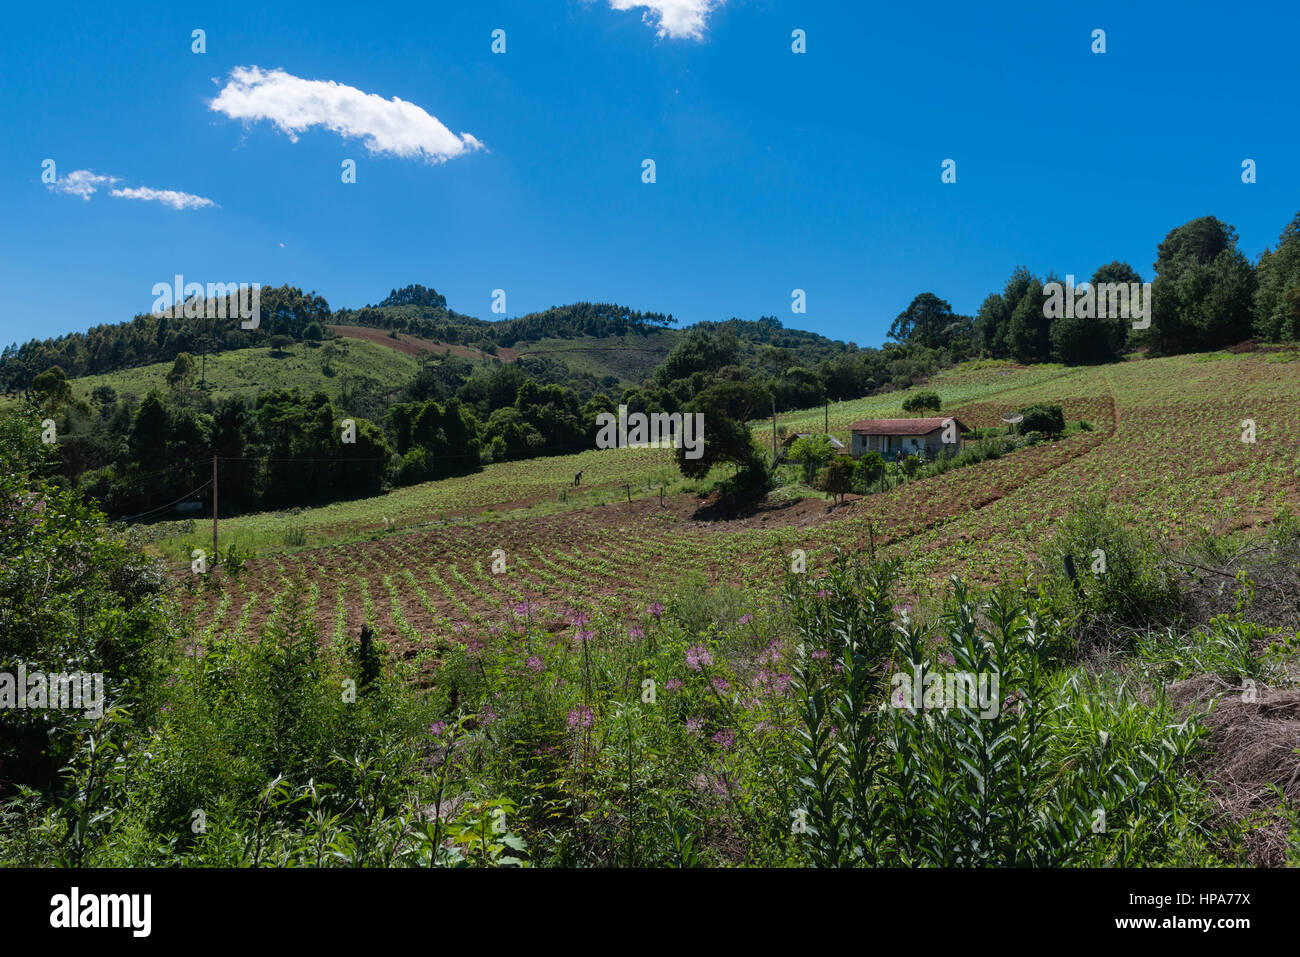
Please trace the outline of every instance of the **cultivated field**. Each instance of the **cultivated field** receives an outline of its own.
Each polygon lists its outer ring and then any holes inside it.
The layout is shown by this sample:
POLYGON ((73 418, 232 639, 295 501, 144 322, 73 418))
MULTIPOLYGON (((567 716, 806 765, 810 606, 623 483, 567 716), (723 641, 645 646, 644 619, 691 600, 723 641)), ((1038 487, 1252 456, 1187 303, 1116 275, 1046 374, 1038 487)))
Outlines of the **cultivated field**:
MULTIPOLYGON (((559 627, 573 608, 629 619, 651 601, 669 601, 706 583, 744 588, 741 612, 765 606, 780 585, 794 549, 804 549, 814 578, 835 548, 858 551, 870 545, 903 559, 905 588, 919 596, 936 590, 952 572, 987 581, 1033 571, 1037 550, 1059 518, 1091 493, 1101 492, 1170 543, 1268 523, 1283 507, 1300 504, 1300 366, 1291 355, 1224 353, 1070 369, 982 364, 957 368, 932 382, 950 412, 972 426, 993 425, 1003 413, 1036 401, 1060 402, 1070 421, 1086 419, 1093 429, 833 507, 822 499, 770 506, 742 520, 700 521, 666 450, 613 450, 490 466, 479 474, 406 488, 375 499, 222 522, 223 541, 245 541, 261 550, 237 578, 194 589, 189 603, 204 634, 249 634, 290 605, 305 607, 323 635, 351 634, 367 621, 409 656, 521 614, 559 627), (1255 442, 1242 442, 1245 419, 1255 423, 1255 442), (569 487, 578 468, 585 472, 583 493, 569 487), (663 506, 656 493, 660 483, 669 486, 663 506)), ((900 394, 832 406, 832 432, 858 417, 899 415, 900 394)), ((201 545, 209 530, 200 522, 192 535, 160 543, 175 561, 190 540, 201 545)), ((790 429, 818 426, 824 413, 819 408, 779 419, 790 429)))

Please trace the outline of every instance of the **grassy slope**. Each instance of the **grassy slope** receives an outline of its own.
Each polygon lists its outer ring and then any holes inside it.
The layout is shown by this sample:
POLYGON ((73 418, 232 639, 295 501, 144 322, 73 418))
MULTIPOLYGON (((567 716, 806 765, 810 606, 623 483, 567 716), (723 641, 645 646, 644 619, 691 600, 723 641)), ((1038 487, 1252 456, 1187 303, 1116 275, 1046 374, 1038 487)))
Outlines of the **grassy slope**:
MULTIPOLYGON (((650 525, 627 528, 625 541, 644 553, 620 588, 630 597, 640 591, 639 576, 674 578, 690 569, 762 590, 773 588, 781 554, 803 547, 815 564, 837 547, 856 550, 865 546, 871 526, 883 553, 901 558, 911 590, 941 588, 949 571, 989 580, 1030 571, 1035 553, 1054 530, 1054 521, 1094 490, 1134 513, 1141 525, 1167 542, 1269 522, 1280 507, 1300 502, 1296 470, 1300 419, 1300 364, 1249 355, 1140 360, 1103 367, 1012 369, 999 365, 961 366, 933 384, 956 415, 995 421, 999 412, 1035 401, 1062 401, 1072 420, 1087 416, 1096 430, 903 486, 853 503, 833 520, 732 528, 699 523, 671 529, 650 525), (1239 422, 1246 417, 1257 421, 1257 444, 1241 443, 1239 422)), ((384 529, 384 518, 400 525, 422 523, 496 503, 537 500, 530 514, 575 506, 557 501, 579 467, 585 469, 584 486, 606 486, 606 494, 624 494, 614 486, 628 481, 637 490, 679 480, 668 450, 605 450, 491 466, 478 474, 401 489, 380 497, 303 510, 296 515, 264 514, 223 521, 223 540, 256 544, 264 554, 287 550, 286 529, 301 525, 308 545, 350 540, 384 529)), ((896 414, 901 393, 848 404, 840 414, 845 420, 865 414, 896 414)), ((460 545, 425 553, 420 561, 436 566, 462 558, 460 545)), ((808 410, 778 422, 817 421, 822 410, 808 410)), ((164 549, 174 559, 179 538, 172 538, 164 549)))
MULTIPOLYGON (((359 378, 398 388, 416 373, 418 365, 415 359, 396 350, 368 342, 342 339, 334 341, 341 354, 330 363, 335 375, 326 375, 323 348, 311 348, 302 342, 290 346, 282 356, 272 356, 268 347, 231 351, 207 357, 206 381, 214 397, 233 395, 252 396, 267 389, 300 387, 307 392, 322 390, 335 399, 340 395, 346 380, 359 378)), ((172 367, 172 363, 159 363, 119 372, 72 379, 74 394, 83 400, 99 385, 109 385, 120 394, 132 393, 142 397, 152 388, 167 389, 165 377, 172 367)))
MULTIPOLYGON (((281 546, 283 530, 290 524, 303 527, 310 542, 346 540, 383 526, 385 518, 399 526, 429 521, 436 516, 495 504, 530 499, 555 500, 570 484, 576 471, 583 469, 583 486, 594 487, 631 483, 635 491, 657 484, 683 485, 670 450, 637 449, 597 451, 489 465, 479 473, 402 488, 378 497, 304 509, 290 518, 281 513, 261 513, 222 521, 225 540, 272 551, 281 546)), ((1017 368, 1004 363, 976 363, 951 370, 947 379, 934 382, 945 403, 991 401, 1002 396, 1032 394, 1033 387, 1071 373, 1056 366, 1017 368)), ((832 405, 832 431, 841 430, 855 419, 870 416, 902 415, 900 404, 906 393, 896 393, 832 405)), ((793 428, 821 426, 822 409, 814 409, 778 416, 778 424, 793 428)), ((753 423, 757 441, 770 443, 769 419, 753 423)))
POLYGON ((588 337, 573 339, 545 339, 534 342, 519 342, 513 347, 521 356, 530 354, 555 357, 562 360, 575 372, 588 373, 599 379, 606 375, 612 375, 619 379, 621 388, 638 386, 669 353, 681 335, 675 330, 657 330, 645 335, 630 335, 599 339, 588 337))

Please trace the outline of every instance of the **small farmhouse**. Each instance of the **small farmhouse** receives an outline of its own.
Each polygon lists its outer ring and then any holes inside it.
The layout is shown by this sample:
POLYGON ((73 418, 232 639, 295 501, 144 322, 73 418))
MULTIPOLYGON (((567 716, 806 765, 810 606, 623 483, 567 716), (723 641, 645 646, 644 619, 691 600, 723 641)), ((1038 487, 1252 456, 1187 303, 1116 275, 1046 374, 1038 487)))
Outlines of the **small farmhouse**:
POLYGON ((869 450, 878 452, 887 460, 894 460, 902 456, 915 455, 930 459, 936 458, 945 447, 944 432, 951 422, 954 428, 950 435, 955 441, 946 445, 954 453, 961 450, 961 434, 966 428, 960 421, 952 417, 925 417, 921 418, 858 420, 850 426, 851 440, 850 454, 856 459, 869 450))

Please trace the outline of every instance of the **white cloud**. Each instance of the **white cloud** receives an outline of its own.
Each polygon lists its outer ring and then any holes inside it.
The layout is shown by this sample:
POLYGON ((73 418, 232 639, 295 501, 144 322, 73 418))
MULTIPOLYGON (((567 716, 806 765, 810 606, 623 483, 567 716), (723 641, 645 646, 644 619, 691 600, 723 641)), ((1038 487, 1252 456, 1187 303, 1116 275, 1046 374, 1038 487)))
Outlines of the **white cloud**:
POLYGON ((663 38, 703 40, 707 24, 706 19, 714 9, 723 5, 727 0, 608 0, 614 10, 626 11, 638 8, 646 8, 642 21, 650 25, 657 25, 657 36, 663 38))
POLYGON ((97 190, 100 186, 109 185, 118 181, 116 177, 106 175, 96 174, 89 170, 76 170, 58 179, 53 183, 48 185, 50 189, 78 196, 84 200, 88 200, 97 190))
POLYGON ((192 194, 171 190, 158 190, 147 187, 111 189, 109 194, 114 197, 159 202, 178 210, 207 207, 216 205, 212 200, 192 194))
POLYGON ((209 105, 212 110, 243 121, 270 120, 295 143, 298 134, 315 126, 324 127, 346 138, 360 138, 371 153, 386 153, 405 158, 419 157, 427 162, 441 162, 482 146, 471 134, 455 134, 421 107, 395 97, 389 100, 334 81, 306 80, 277 69, 268 72, 254 66, 234 68, 224 88, 209 105))
MULTIPOLYGON (((212 200, 192 194, 171 190, 158 190, 147 187, 110 188, 109 193, 112 197, 161 202, 175 209, 199 208, 216 205, 212 200)), ((60 178, 54 183, 49 185, 50 189, 77 196, 87 201, 102 186, 111 186, 121 181, 120 177, 104 174, 96 174, 89 170, 76 170, 60 178)))

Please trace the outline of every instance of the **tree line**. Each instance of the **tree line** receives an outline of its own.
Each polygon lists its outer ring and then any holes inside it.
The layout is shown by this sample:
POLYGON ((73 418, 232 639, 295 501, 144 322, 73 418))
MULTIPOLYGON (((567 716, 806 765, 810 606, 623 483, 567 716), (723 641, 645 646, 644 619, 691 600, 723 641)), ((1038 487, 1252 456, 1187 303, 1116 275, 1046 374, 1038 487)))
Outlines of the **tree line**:
MULTIPOLYGON (((974 317, 955 315, 949 303, 928 292, 917 296, 890 328, 891 339, 960 354, 1004 358, 1024 363, 1055 362, 1074 364, 1114 361, 1131 350, 1143 348, 1151 355, 1169 355, 1217 349, 1252 339, 1270 343, 1300 339, 1300 217, 1298 213, 1284 228, 1275 247, 1265 249, 1254 265, 1239 248, 1236 229, 1212 216, 1196 218, 1170 231, 1157 247, 1150 288, 1149 312, 1139 324, 1130 316, 1100 315, 1101 308, 1089 315, 1050 314, 1048 288, 1064 279, 1052 274, 1040 278, 1022 266, 1015 269, 1002 289, 987 296, 974 317)), ((1094 289, 1105 283, 1142 285, 1143 277, 1129 264, 1115 260, 1098 268, 1089 279, 1094 289)))

